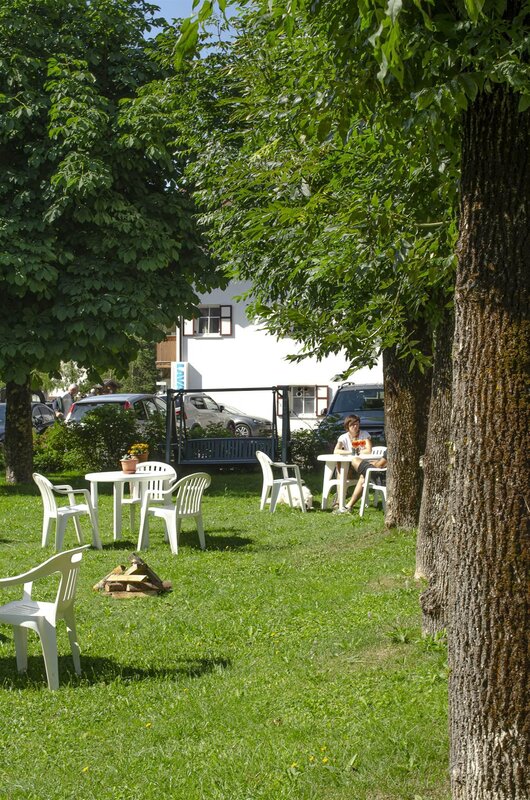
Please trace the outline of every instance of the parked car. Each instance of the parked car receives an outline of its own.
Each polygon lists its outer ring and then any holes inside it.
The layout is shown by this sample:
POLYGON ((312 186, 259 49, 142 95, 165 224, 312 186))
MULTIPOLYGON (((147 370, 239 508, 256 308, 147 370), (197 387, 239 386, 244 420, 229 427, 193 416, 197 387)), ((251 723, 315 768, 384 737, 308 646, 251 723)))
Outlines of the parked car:
POLYGON ((325 420, 333 417, 341 421, 351 414, 359 415, 361 422, 361 429, 367 431, 373 439, 379 441, 384 440, 384 388, 382 384, 363 384, 345 383, 338 388, 328 409, 323 412, 325 420))
POLYGON ((177 428, 180 424, 181 413, 184 412, 183 421, 186 429, 190 431, 198 427, 207 428, 208 425, 217 424, 221 425, 229 430, 235 435, 235 424, 231 416, 225 410, 224 405, 218 403, 209 396, 203 393, 198 392, 183 395, 182 402, 178 396, 175 399, 175 411, 177 422, 177 428))
POLYGON ((249 415, 239 410, 229 406, 224 406, 224 412, 228 414, 234 422, 235 428, 235 435, 243 437, 258 436, 270 436, 272 433, 272 424, 270 420, 249 415))
POLYGON ((136 393, 138 394, 119 394, 99 395, 86 397, 73 403, 65 419, 65 423, 80 422, 87 413, 105 405, 111 405, 118 406, 126 410, 130 409, 134 411, 139 421, 146 421, 152 416, 158 413, 166 415, 166 404, 160 397, 150 394, 136 393))
MULTIPOLYGON (((32 424, 35 431, 39 434, 55 423, 55 416, 51 408, 46 404, 39 402, 32 402, 31 406, 32 412, 32 424)), ((0 403, 0 442, 4 442, 5 436, 6 403, 0 403)))

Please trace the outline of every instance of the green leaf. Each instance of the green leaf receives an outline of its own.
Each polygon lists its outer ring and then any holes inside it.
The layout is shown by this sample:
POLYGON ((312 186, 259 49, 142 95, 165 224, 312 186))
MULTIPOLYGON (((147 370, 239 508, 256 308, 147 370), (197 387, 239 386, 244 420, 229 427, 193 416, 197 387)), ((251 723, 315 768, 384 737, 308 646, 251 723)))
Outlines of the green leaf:
POLYGON ((462 73, 458 79, 462 85, 467 96, 471 101, 474 101, 478 93, 479 89, 479 85, 476 79, 472 74, 468 73, 462 73))
POLYGON ((467 11, 470 18, 474 23, 478 22, 479 17, 480 17, 485 0, 465 0, 465 6, 467 11))
POLYGON ((402 8, 402 0, 388 0, 387 8, 386 9, 386 13, 391 19, 394 24, 402 8))
POLYGON ((526 109, 530 107, 530 94, 522 94, 520 97, 518 105, 518 111, 521 112, 525 111, 526 109))

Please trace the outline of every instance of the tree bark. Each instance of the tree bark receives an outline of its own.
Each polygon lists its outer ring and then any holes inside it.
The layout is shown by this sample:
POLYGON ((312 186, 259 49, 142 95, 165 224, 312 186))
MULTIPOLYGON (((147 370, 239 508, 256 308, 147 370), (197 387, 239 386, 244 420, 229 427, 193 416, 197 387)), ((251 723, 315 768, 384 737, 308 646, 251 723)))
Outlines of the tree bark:
POLYGON ((6 388, 6 418, 5 439, 6 479, 7 483, 24 483, 31 482, 33 469, 33 431, 31 417, 31 393, 29 378, 23 385, 7 381, 6 388))
POLYGON ((436 330, 433 369, 433 374, 426 449, 423 461, 424 477, 416 553, 416 578, 427 578, 428 584, 420 599, 423 616, 423 633, 433 635, 442 631, 447 625, 448 560, 447 545, 450 497, 449 443, 451 435, 452 377, 452 350, 454 331, 454 317, 451 309, 447 309, 445 316, 436 330))
MULTIPOLYGON (((385 523, 388 527, 399 527, 408 529, 417 527, 421 500, 423 474, 420 465, 420 458, 425 450, 431 379, 431 370, 427 370, 423 373, 416 367, 410 368, 409 360, 399 357, 399 349, 395 347, 384 350, 383 361, 385 396, 385 432, 388 449, 387 491, 388 495, 385 523)), ((430 344, 426 334, 415 334, 414 339, 423 339, 422 352, 430 354, 430 344)))
POLYGON ((518 98, 499 84, 489 93, 480 94, 465 114, 462 144, 461 222, 455 302, 455 335, 453 405, 454 467, 452 479, 452 530, 449 557, 449 632, 451 772, 453 800, 526 800, 530 795, 528 783, 528 649, 529 615, 527 587, 529 544, 528 488, 530 484, 528 380, 529 376, 530 236, 530 111, 518 113, 518 98))

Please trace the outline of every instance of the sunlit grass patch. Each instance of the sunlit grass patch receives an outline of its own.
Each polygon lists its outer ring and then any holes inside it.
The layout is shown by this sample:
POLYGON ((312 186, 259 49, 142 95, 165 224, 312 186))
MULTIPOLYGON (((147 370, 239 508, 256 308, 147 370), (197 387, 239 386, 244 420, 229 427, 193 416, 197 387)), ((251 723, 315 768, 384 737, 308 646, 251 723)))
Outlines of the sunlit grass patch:
MULTIPOLYGON (((64 630, 59 631, 60 691, 48 692, 39 645, 30 637, 28 676, 17 676, 11 630, 0 627, 0 707, 5 724, 0 735, 0 796, 44 800, 78 797, 117 800, 135 796, 181 800, 362 800, 376 798, 438 800, 448 797, 445 646, 442 640, 422 640, 417 588, 413 580, 415 536, 405 532, 384 530, 382 514, 372 510, 362 519, 317 511, 304 515, 283 506, 275 515, 259 511, 260 474, 216 474, 203 504, 208 550, 201 552, 192 524, 185 524, 178 556, 171 556, 158 520, 151 526, 151 548, 142 555, 162 578, 173 582, 173 592, 163 597, 118 601, 93 591, 92 586, 133 551, 137 540, 125 525, 123 542, 111 543, 111 495, 101 494, 102 552, 90 550, 83 560, 77 610, 83 676, 74 675, 64 630)), ((40 549, 41 497, 28 486, 26 492, 4 490, 0 508, 0 575, 15 574, 52 553, 40 549)), ((74 546, 73 529, 68 531, 66 545, 74 546)))

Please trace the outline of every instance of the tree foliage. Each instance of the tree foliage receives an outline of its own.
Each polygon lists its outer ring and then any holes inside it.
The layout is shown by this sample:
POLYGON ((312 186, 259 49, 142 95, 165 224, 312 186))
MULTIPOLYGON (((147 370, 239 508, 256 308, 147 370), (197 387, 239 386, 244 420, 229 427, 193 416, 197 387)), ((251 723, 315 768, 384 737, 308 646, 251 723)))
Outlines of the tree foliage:
POLYGON ((164 79, 165 72, 152 56, 153 45, 144 36, 153 21, 154 7, 141 0, 28 0, 4 0, 0 9, 0 276, 2 283, 0 326, 0 373, 6 381, 23 382, 34 367, 48 373, 57 370, 61 360, 71 360, 88 367, 124 369, 136 349, 136 336, 150 341, 163 338, 164 328, 180 312, 189 315, 196 300, 192 285, 202 290, 216 284, 217 276, 206 258, 192 214, 193 206, 182 186, 182 163, 172 155, 172 129, 159 121, 160 101, 148 88, 151 81, 164 79))
POLYGON ((353 366, 372 363, 380 350, 400 342, 402 353, 421 363, 425 360, 414 336, 407 335, 411 319, 433 330, 451 290, 453 271, 455 185, 446 155, 433 156, 428 140, 396 128, 389 132, 380 122, 390 107, 384 98, 366 115, 344 96, 342 71, 334 63, 333 50, 319 25, 300 18, 291 36, 270 36, 270 21, 250 12, 240 19, 238 35, 223 59, 218 54, 194 64, 187 79, 197 88, 185 101, 190 105, 181 139, 194 147, 190 174, 215 254, 234 276, 252 279, 254 302, 250 309, 265 320, 271 332, 292 337, 303 343, 302 355, 322 356, 345 348, 353 366), (206 83, 216 88, 206 93, 198 88, 206 83))

